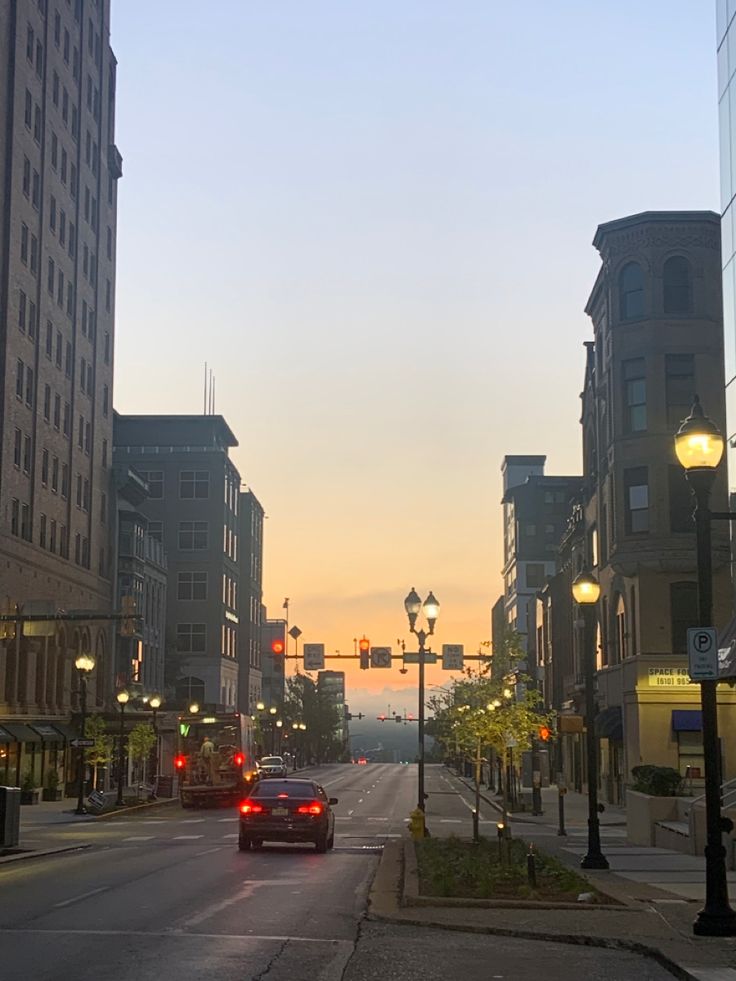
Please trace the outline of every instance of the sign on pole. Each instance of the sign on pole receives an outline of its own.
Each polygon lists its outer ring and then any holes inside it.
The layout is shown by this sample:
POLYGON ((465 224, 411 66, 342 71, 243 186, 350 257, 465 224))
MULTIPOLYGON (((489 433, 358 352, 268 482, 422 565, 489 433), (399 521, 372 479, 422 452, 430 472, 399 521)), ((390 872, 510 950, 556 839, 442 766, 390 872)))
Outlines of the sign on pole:
POLYGON ((692 681, 717 680, 719 675, 717 640, 716 629, 710 627, 706 628, 687 628, 687 640, 689 663, 689 674, 692 681))
MULTIPOLYGON (((403 652, 403 660, 405 664, 420 664, 420 652, 403 652)), ((424 664, 435 664, 438 659, 438 655, 433 652, 425 652, 424 657, 424 664)))
POLYGON ((74 738, 69 741, 69 745, 73 748, 92 748, 95 744, 95 740, 91 738, 74 738))
POLYGON ((371 658, 370 663, 372 668, 391 668, 392 651, 391 647, 372 647, 370 652, 371 658))
POLYGON ((304 671, 316 671, 323 670, 325 661, 324 649, 324 644, 320 643, 305 643, 303 647, 304 671))
POLYGON ((463 670, 464 662, 464 646, 457 644, 442 644, 442 667, 446 670, 463 670))

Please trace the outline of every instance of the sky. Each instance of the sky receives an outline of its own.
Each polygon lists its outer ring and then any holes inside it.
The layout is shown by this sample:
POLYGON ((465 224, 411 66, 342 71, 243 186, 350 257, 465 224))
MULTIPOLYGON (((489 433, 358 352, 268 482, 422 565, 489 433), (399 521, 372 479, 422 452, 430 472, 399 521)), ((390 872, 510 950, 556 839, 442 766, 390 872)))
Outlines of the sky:
MULTIPOLYGON (((490 608, 501 592, 501 461, 509 453, 547 454, 547 474, 580 473, 579 395, 583 376, 583 342, 592 335, 584 307, 600 263, 591 243, 597 224, 647 209, 719 209, 714 3, 688 0, 620 0, 600 5, 584 0, 443 0, 282 0, 275 4, 243 0, 113 0, 111 41, 118 60, 116 141, 125 162, 119 189, 114 403, 122 413, 201 413, 205 361, 216 375, 216 406, 240 440, 232 460, 265 509, 264 598, 270 616, 281 616, 284 596, 305 642, 324 642, 327 652, 353 653, 353 638, 366 635, 373 645, 412 647, 402 602, 410 586, 441 601, 435 643, 462 643, 470 653, 490 637, 490 608)), ((355 711, 409 698, 417 669, 360 672, 349 661, 348 699, 355 711)), ((452 676, 433 667, 427 680, 445 685, 452 676)))

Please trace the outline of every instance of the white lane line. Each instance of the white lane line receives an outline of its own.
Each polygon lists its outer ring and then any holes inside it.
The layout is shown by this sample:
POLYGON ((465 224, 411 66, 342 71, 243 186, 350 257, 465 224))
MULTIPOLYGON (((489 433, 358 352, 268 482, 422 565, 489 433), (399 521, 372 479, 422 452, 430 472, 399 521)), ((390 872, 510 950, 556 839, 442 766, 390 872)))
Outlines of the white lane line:
POLYGON ((240 836, 236 833, 234 834, 226 834, 222 836, 223 840, 231 840, 236 839, 240 836))
POLYGON ((201 839, 204 835, 183 835, 179 836, 176 836, 171 839, 175 841, 182 840, 196 840, 201 839))
POLYGON ((194 824, 205 823, 205 819, 183 819, 178 823, 187 824, 194 824))
POLYGON ((450 819, 444 818, 446 819, 440 819, 440 823, 463 823, 461 819, 450 819))
POLYGON ((154 840, 155 836, 151 835, 152 836, 133 836, 123 839, 123 843, 126 842, 138 842, 154 840))
POLYGON ((352 809, 348 811, 348 816, 349 816, 353 815, 354 811, 354 809, 352 809))
POLYGON ((369 822, 386 822, 390 819, 387 817, 368 817, 367 820, 369 822))
POLYGON ((109 886, 103 886, 85 893, 61 902, 54 904, 55 908, 62 908, 91 897, 108 890, 109 886))
POLYGON ((362 803, 364 799, 363 800, 362 798, 358 800, 358 804, 362 803))
POLYGON ((256 880, 247 880, 243 883, 243 887, 234 895, 218 903, 213 904, 183 922, 182 927, 186 928, 196 926, 202 922, 211 918, 234 904, 251 897, 256 889, 265 886, 294 886, 303 884, 303 879, 284 879, 256 880))
POLYGON ((238 817, 227 817, 229 818, 224 818, 218 819, 218 823, 230 823, 238 821, 238 817))
MULTIPOLYGON (((186 931, 177 929, 156 932, 152 931, 94 930, 18 928, 0 928, 0 935, 13 935, 18 934, 27 936, 36 934, 45 935, 110 936, 132 936, 146 938, 156 937, 166 939, 175 936, 187 935, 186 931)), ((273 941, 299 943, 330 944, 352 950, 354 946, 353 940, 344 940, 324 938, 300 937, 288 935, 246 935, 217 933, 210 934, 197 931, 193 936, 199 938, 226 941, 252 942, 273 941)))

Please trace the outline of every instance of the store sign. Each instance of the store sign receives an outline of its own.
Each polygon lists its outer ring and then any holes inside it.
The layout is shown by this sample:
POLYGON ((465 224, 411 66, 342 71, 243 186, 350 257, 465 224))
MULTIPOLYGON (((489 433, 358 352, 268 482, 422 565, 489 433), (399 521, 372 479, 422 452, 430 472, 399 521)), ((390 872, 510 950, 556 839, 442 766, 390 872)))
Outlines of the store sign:
POLYGON ((648 686, 659 688, 666 687, 670 688, 691 687, 696 687, 691 681, 687 667, 649 667, 648 672, 648 686))

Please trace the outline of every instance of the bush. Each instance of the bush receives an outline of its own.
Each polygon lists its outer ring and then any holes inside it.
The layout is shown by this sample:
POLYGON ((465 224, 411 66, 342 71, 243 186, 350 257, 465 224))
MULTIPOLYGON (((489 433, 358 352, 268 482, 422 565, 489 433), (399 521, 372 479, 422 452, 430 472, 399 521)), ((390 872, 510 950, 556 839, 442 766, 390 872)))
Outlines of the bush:
POLYGON ((632 769, 632 774, 634 778, 633 790, 653 796, 677 796, 682 784, 682 777, 678 771, 670 767, 646 764, 637 766, 632 769))

